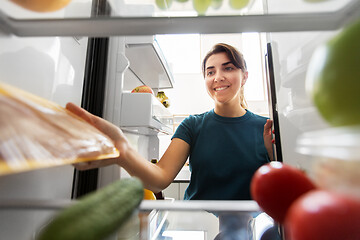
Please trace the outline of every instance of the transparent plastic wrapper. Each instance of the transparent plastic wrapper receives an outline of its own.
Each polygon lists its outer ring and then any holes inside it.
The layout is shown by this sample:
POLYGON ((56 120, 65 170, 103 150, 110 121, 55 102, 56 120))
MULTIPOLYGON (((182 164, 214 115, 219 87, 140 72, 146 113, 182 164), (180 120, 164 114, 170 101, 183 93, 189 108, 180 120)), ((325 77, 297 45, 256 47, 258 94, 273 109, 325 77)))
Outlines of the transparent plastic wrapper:
POLYGON ((24 171, 41 168, 110 158, 117 157, 119 153, 110 139, 90 124, 76 116, 62 107, 56 104, 6 84, 0 82, 0 175, 2 175, 24 171))
POLYGON ((307 133, 302 135, 298 140, 298 147, 297 149, 300 153, 313 156, 314 162, 311 175, 317 185, 322 188, 353 196, 360 199, 360 126, 353 126, 351 127, 341 127, 307 133))

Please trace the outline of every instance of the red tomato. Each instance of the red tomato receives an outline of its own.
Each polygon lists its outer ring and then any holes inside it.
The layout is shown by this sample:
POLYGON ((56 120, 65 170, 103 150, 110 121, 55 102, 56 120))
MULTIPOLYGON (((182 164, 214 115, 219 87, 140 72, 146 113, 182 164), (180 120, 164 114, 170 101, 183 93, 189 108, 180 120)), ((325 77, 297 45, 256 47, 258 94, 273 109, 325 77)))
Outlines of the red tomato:
POLYGON ((266 213, 279 223, 283 223, 287 211, 291 204, 301 195, 315 188, 315 186, 309 178, 300 170, 294 167, 278 162, 271 162, 260 167, 253 176, 250 188, 252 197, 266 213))
POLYGON ((318 240, 322 239, 331 240, 360 240, 360 200, 332 192, 321 190, 314 190, 305 194, 295 201, 289 209, 284 224, 286 239, 293 240, 318 240))

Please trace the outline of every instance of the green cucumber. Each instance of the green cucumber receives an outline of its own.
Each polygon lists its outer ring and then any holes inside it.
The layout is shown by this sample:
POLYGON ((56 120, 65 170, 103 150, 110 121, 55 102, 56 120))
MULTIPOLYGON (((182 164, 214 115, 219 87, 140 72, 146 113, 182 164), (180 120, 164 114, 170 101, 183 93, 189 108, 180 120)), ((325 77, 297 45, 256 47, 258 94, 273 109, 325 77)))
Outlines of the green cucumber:
POLYGON ((130 217, 141 202, 143 198, 143 186, 140 180, 136 178, 125 178, 117 181, 95 192, 89 194, 80 199, 74 204, 60 212, 40 233, 38 240, 102 240, 109 236, 113 233, 130 217))

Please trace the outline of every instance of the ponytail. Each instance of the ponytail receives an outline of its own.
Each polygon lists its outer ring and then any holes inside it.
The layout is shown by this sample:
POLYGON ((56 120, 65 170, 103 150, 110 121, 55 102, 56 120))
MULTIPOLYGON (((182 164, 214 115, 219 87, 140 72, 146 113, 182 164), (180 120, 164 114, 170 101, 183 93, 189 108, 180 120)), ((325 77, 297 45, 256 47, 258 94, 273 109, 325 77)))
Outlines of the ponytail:
POLYGON ((240 90, 240 103, 242 108, 247 109, 248 107, 247 101, 245 100, 244 91, 244 85, 243 85, 240 90))

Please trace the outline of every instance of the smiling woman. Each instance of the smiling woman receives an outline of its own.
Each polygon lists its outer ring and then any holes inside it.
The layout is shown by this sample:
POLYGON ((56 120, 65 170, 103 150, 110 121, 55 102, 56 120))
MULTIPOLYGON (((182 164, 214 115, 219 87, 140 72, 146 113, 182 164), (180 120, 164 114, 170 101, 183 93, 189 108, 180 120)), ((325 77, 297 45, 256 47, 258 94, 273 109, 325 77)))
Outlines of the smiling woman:
POLYGON ((255 170, 272 159, 271 139, 270 132, 271 122, 262 117, 255 114, 248 110, 244 98, 244 87, 248 75, 245 61, 242 54, 235 48, 227 44, 216 44, 205 57, 202 66, 207 92, 213 100, 215 105, 214 109, 201 114, 191 115, 180 124, 172 139, 180 139, 190 145, 190 151, 189 162, 192 172, 189 186, 185 193, 185 199, 230 200, 250 200, 249 186, 251 177, 255 170))

